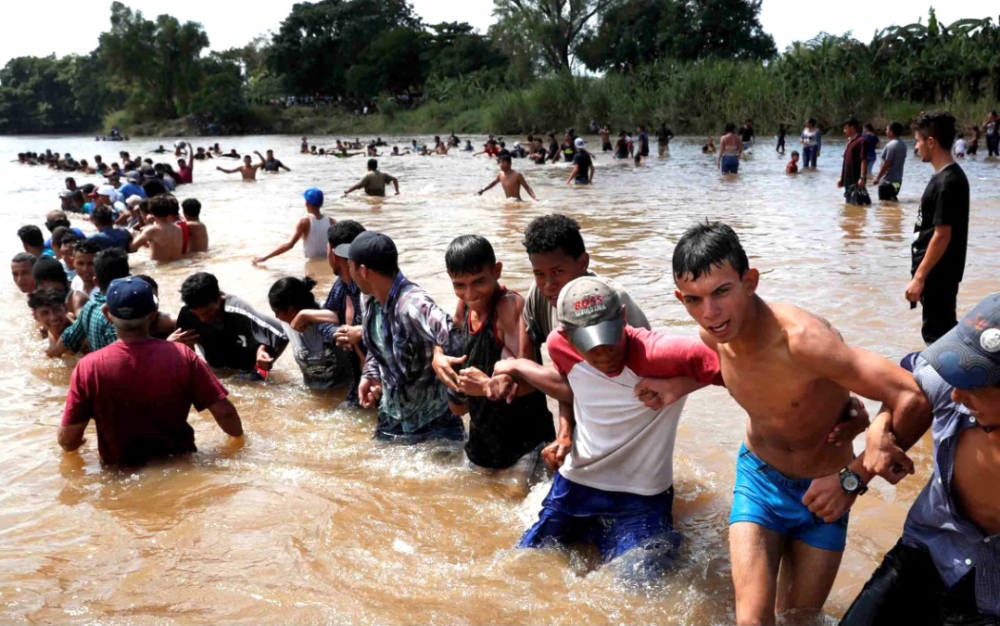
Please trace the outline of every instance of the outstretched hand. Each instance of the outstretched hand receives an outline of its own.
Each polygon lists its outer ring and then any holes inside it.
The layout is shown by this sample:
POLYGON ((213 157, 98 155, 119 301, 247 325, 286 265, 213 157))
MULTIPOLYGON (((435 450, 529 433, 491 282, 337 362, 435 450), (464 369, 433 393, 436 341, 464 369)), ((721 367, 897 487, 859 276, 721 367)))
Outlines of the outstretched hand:
POLYGON ((440 381, 450 389, 455 392, 461 392, 459 385, 459 376, 454 367, 462 364, 467 360, 467 356, 457 357, 451 357, 443 353, 440 348, 436 348, 434 357, 432 363, 432 368, 440 381))

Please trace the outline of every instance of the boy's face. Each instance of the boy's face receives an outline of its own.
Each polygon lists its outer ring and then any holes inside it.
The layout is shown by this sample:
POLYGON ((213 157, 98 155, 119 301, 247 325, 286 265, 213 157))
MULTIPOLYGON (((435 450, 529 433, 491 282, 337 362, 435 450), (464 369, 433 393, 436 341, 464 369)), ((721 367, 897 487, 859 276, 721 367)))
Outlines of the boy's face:
POLYGON ((580 257, 575 259, 560 249, 554 251, 529 254, 529 260, 532 266, 536 286, 554 307, 556 306, 559 294, 564 286, 573 280, 585 275, 589 265, 589 255, 585 251, 580 257))
POLYGON ((278 309, 271 307, 276 319, 286 324, 291 324, 295 317, 297 312, 292 309, 278 309))
POLYGON ((96 276, 96 272, 94 264, 94 254, 87 254, 76 252, 74 256, 74 268, 79 276, 84 282, 88 282, 94 280, 96 276))
POLYGON ((922 162, 931 162, 935 148, 940 146, 935 138, 925 136, 922 132, 918 131, 915 133, 916 145, 917 150, 922 162))
POLYGON ((710 273, 700 275, 697 280, 690 280, 690 274, 683 277, 675 277, 677 288, 675 295, 684 305, 691 317, 712 337, 719 343, 724 343, 734 340, 739 336, 751 302, 759 281, 759 272, 750 268, 742 278, 727 260, 721 267, 715 266, 710 273))
POLYGON ((19 289, 22 293, 29 294, 33 292, 36 286, 33 275, 32 266, 31 262, 21 262, 19 263, 11 263, 12 278, 19 289))
POLYGON ((65 305, 56 305, 49 307, 38 307, 33 310, 33 316, 41 325, 51 330, 58 330, 62 328, 67 320, 67 313, 65 305))
POLYGON ((1000 426, 1000 387, 993 386, 969 390, 953 389, 952 398, 955 402, 962 404, 969 410, 982 426, 991 427, 1000 426))
POLYGON ((249 156, 245 156, 244 159, 243 159, 246 166, 250 166, 252 162, 251 158, 249 156))
POLYGON ((498 287, 498 282, 502 274, 502 262, 495 265, 483 268, 474 273, 457 275, 449 274, 455 294, 462 301, 471 309, 480 312, 485 311, 489 306, 498 287))
POLYGON ((797 163, 799 160, 800 156, 798 154, 795 154, 791 155, 791 160, 793 163, 797 163))
POLYGON ((509 172, 511 169, 511 161, 506 159, 500 159, 499 164, 500 170, 505 173, 509 172))
POLYGON ((587 363, 599 371, 606 374, 613 374, 621 372, 627 352, 626 346, 627 336, 623 333, 617 344, 613 345, 598 346, 586 352, 582 351, 574 345, 564 330, 560 331, 573 348, 587 363))
POLYGON ((68 267, 75 269, 75 241, 63 242, 59 249, 59 253, 62 260, 66 263, 68 267))
POLYGON ((224 315, 223 301, 221 297, 218 300, 201 307, 189 307, 189 311, 197 317, 199 321, 205 324, 210 324, 221 321, 224 315))

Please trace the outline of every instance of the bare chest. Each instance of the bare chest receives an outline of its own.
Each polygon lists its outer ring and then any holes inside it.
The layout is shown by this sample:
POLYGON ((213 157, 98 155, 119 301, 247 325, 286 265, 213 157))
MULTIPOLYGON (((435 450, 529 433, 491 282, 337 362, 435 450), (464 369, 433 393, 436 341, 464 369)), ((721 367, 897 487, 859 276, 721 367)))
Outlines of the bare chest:
POLYGON ((956 500, 967 518, 989 535, 1000 533, 1000 431, 989 434, 979 428, 972 428, 961 433, 955 455, 955 463, 952 484, 956 500))

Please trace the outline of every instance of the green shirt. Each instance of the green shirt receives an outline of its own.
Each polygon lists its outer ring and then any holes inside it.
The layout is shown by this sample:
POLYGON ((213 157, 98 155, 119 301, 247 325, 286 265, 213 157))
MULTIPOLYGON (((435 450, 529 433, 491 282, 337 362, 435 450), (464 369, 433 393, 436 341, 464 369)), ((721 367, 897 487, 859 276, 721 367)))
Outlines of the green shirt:
POLYGON ((106 295, 102 292, 98 292, 91 297, 81 310, 76 321, 63 332, 62 337, 63 344, 70 350, 74 352, 80 352, 83 346, 83 340, 87 339, 91 351, 95 351, 114 343, 117 339, 116 331, 112 323, 103 315, 102 308, 106 301, 106 295))

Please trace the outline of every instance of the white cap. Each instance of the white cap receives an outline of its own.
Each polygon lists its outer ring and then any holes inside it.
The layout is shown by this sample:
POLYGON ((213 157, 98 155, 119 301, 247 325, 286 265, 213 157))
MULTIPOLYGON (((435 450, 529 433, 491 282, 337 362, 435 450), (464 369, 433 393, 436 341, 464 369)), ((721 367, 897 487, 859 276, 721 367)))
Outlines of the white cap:
POLYGON ((514 145, 515 148, 520 148, 521 146, 520 142, 515 142, 514 145))
POLYGON ((142 202, 142 198, 137 195, 132 195, 127 198, 126 203, 129 208, 133 208, 137 206, 142 202))
POLYGON ((99 195, 112 197, 116 195, 116 189, 111 185, 102 185, 96 189, 96 194, 99 195))
POLYGON ((582 137, 578 137, 575 141, 575 146, 578 148, 582 148, 584 147, 586 143, 582 137))

